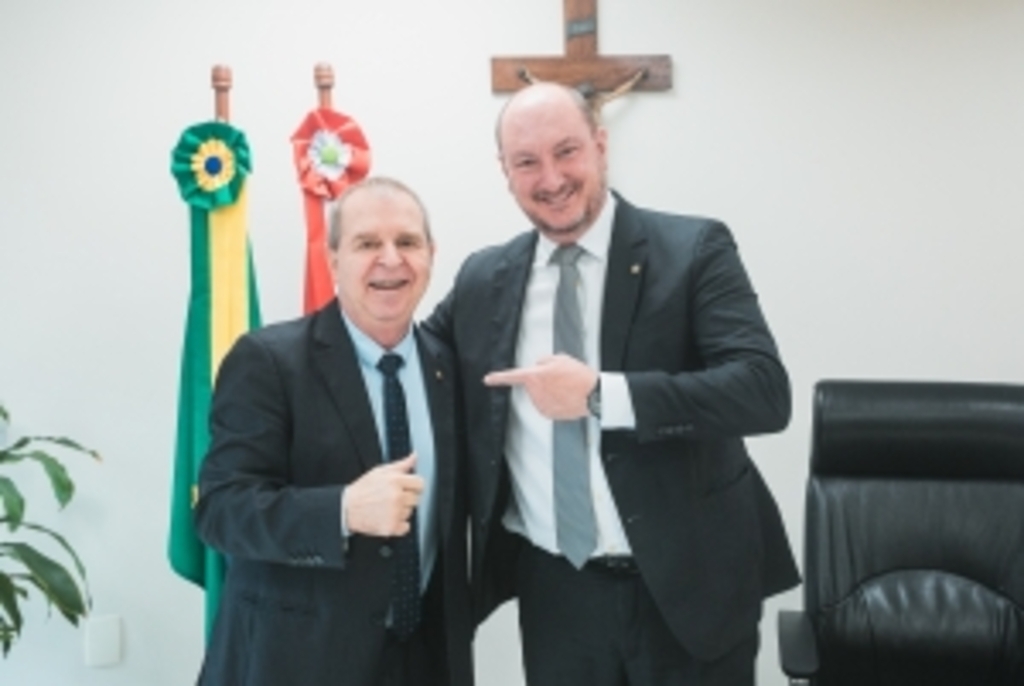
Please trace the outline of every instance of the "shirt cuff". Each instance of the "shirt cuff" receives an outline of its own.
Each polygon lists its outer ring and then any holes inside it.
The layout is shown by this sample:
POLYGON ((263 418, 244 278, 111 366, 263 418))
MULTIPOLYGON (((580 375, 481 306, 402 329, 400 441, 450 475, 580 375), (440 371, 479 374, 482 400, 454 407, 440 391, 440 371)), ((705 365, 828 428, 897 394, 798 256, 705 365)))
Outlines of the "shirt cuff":
POLYGON ((636 423, 632 400, 625 374, 619 373, 602 372, 600 376, 601 392, 601 415, 600 424, 602 429, 635 429, 636 423))
POLYGON ((341 531, 344 543, 347 545, 347 541, 350 534, 347 523, 345 503, 346 505, 347 489, 343 487, 341 491, 340 501, 341 505, 340 510, 340 515, 341 531))

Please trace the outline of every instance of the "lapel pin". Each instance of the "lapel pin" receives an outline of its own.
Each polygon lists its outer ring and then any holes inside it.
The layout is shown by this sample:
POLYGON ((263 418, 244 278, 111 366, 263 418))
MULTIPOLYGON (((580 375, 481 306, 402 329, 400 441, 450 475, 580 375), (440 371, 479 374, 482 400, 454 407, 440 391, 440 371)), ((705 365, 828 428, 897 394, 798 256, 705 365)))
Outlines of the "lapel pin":
POLYGON ((641 270, 641 266, 637 263, 638 264, 633 264, 630 269, 630 273, 633 275, 637 275, 639 274, 641 270))

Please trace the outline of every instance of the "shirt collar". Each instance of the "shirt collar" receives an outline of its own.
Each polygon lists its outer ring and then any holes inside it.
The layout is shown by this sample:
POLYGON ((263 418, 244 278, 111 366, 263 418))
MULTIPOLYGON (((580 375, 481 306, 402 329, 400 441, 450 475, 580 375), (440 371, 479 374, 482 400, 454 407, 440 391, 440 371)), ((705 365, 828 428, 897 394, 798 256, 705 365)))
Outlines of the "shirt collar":
POLYGON ((371 338, 349 319, 345 312, 339 308, 343 320, 348 330, 353 343, 358 360, 362 365, 376 368, 379 361, 386 352, 393 352, 399 354, 407 364, 414 351, 414 341, 413 328, 411 324, 405 336, 390 350, 386 349, 371 338))
MULTIPOLYGON (((592 225, 578 240, 577 244, 584 249, 586 254, 600 261, 605 261, 607 258, 616 206, 616 199, 610 192, 606 191, 606 197, 601 211, 592 225)), ((544 265, 549 263, 552 255, 559 245, 541 233, 538 233, 538 241, 535 253, 534 265, 544 265)))

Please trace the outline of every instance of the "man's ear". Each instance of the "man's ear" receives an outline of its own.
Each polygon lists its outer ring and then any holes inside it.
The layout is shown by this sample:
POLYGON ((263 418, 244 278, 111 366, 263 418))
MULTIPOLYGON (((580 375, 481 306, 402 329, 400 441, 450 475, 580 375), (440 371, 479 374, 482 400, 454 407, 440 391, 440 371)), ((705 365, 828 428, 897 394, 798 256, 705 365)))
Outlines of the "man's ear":
POLYGON ((326 251, 327 255, 329 271, 331 276, 332 283, 337 289, 337 277, 339 265, 338 249, 332 249, 328 246, 326 251))
POLYGON ((606 166, 607 164, 607 135, 608 137, 607 129, 600 125, 594 133, 594 139, 601 156, 605 161, 606 166))

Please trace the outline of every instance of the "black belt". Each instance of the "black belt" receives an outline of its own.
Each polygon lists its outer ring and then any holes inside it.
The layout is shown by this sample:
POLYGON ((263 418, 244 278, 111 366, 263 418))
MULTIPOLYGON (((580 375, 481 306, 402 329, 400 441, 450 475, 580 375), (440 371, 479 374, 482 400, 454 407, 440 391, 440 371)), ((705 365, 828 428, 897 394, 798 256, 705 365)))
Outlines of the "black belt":
POLYGON ((591 558, 585 565, 584 569, 606 573, 621 576, 632 576, 640 573, 634 558, 630 556, 614 556, 610 555, 591 558))

